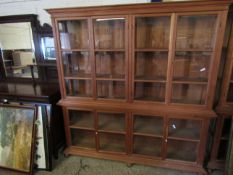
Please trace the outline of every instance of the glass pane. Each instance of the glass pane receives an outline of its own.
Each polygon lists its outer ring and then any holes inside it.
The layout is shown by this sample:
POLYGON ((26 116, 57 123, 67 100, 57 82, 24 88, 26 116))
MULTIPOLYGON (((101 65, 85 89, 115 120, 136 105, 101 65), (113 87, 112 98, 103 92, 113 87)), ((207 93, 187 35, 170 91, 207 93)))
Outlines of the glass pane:
POLYGON ((169 52, 138 52, 136 53, 135 64, 135 79, 144 80, 166 80, 167 72, 168 53, 169 52))
POLYGON ((137 17, 136 20, 136 47, 137 49, 150 48, 163 49, 167 49, 169 44, 170 30, 170 18, 169 16, 167 16, 162 17, 137 17))
POLYGON ((91 97, 92 95, 92 84, 91 80, 65 80, 66 86, 66 92, 68 96, 72 96, 85 97, 91 97))
POLYGON ((164 102, 165 100, 165 83, 160 83, 142 82, 136 82, 135 85, 134 99, 136 100, 151 101, 164 102))
POLYGON ((76 129, 72 129, 70 130, 71 132, 71 141, 73 146, 76 146, 82 148, 90 148, 94 149, 95 147, 95 132, 93 131, 89 131, 76 129))
POLYGON ((98 98, 116 99, 124 99, 125 97, 125 83, 120 81, 97 81, 97 94, 98 98))
POLYGON ((228 142, 230 141, 226 140, 220 140, 220 144, 218 150, 217 159, 220 160, 226 160, 227 153, 228 149, 228 145, 229 143, 228 142))
POLYGON ((123 49, 125 44, 125 19, 123 18, 107 18, 103 19, 95 19, 94 22, 94 32, 95 48, 98 49, 123 49))
POLYGON ((233 82, 231 83, 230 83, 228 91, 227 100, 229 102, 233 102, 233 82))
POLYGON ((134 115, 134 133, 143 133, 147 134, 158 135, 163 136, 163 118, 159 117, 152 116, 138 115, 134 115))
POLYGON ((89 40, 88 27, 88 23, 86 19, 82 19, 84 20, 78 20, 62 21, 58 23, 59 30, 60 34, 60 37, 61 49, 85 49, 89 48, 89 40))
POLYGON ((228 139, 230 135, 231 123, 231 117, 227 118, 226 119, 225 117, 223 126, 222 131, 222 138, 224 139, 228 139))
POLYGON ((133 153, 136 154, 144 155, 154 157, 161 157, 162 140, 160 139, 155 138, 151 137, 138 136, 134 136, 133 145, 133 153))
POLYGON ((112 131, 125 131, 125 114, 123 113, 106 113, 100 112, 102 113, 98 113, 99 121, 99 128, 98 128, 99 130, 112 131))
POLYGON ((217 15, 200 15, 198 16, 179 16, 178 18, 177 29, 177 33, 176 48, 179 49, 193 49, 191 48, 197 49, 195 48, 204 49, 213 49, 215 41, 217 15))
POLYGON ((199 141, 200 137, 201 125, 201 121, 197 120, 178 119, 169 119, 169 130, 168 137, 172 137, 183 138, 198 139, 199 141))
POLYGON ((174 63, 174 75, 173 80, 184 81, 199 81, 206 82, 208 81, 209 69, 211 57, 211 52, 176 52, 174 63))
POLYGON ((93 112, 89 111, 81 111, 73 110, 69 110, 70 124, 70 126, 75 127, 85 128, 89 128, 94 129, 94 116, 93 112))
POLYGON ((87 77, 91 78, 91 60, 88 52, 63 52, 62 55, 63 66, 64 72, 64 76, 71 76, 80 77, 84 78, 87 77))
POLYGON ((99 133, 100 150, 106 151, 119 152, 126 152, 125 143, 126 143, 125 140, 125 135, 117 134, 111 134, 103 133, 99 133))
POLYGON ((201 105, 205 104, 206 95, 207 87, 206 85, 199 84, 174 84, 173 82, 172 97, 172 103, 177 103, 194 104, 201 104, 201 105))
POLYGON ((186 161, 195 162, 197 157, 198 151, 198 143, 196 142, 190 142, 186 141, 174 140, 169 139, 167 145, 167 157, 168 159, 172 159, 186 161))
POLYGON ((125 56, 124 52, 96 52, 95 56, 96 60, 96 77, 99 78, 119 78, 124 79, 125 77, 125 56))

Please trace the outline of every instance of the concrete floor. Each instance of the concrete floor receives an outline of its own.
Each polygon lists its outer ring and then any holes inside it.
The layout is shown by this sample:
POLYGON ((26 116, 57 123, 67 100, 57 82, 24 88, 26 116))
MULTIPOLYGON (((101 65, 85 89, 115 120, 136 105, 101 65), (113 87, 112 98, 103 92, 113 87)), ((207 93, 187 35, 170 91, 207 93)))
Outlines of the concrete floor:
MULTIPOLYGON (((115 161, 110 161, 90 158, 75 156, 70 156, 67 158, 62 157, 64 156, 60 156, 58 160, 55 161, 55 166, 52 172, 44 171, 40 170, 33 173, 36 175, 197 175, 194 173, 190 173, 159 168, 158 167, 154 167, 139 165, 134 165, 130 167, 129 167, 124 163, 119 162, 115 161)), ((22 173, 19 173, 3 170, 0 169, 0 175, 22 175, 22 173)), ((222 174, 224 173, 215 171, 210 175, 224 175, 222 174)))

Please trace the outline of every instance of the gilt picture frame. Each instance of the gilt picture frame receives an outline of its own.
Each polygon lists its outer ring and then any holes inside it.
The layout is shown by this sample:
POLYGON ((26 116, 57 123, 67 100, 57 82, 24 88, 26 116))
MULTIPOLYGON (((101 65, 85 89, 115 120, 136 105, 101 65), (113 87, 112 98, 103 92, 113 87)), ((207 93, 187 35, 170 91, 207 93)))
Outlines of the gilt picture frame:
POLYGON ((32 174, 34 161, 34 151, 35 129, 35 123, 37 115, 37 110, 36 106, 14 105, 4 104, 0 104, 0 168, 21 172, 25 174, 32 174))

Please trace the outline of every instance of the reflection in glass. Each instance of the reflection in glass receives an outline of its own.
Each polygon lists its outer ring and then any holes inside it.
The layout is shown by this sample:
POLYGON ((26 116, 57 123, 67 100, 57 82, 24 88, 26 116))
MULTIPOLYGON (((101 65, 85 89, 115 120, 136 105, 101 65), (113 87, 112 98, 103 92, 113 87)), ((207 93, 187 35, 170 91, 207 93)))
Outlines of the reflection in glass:
POLYGON ((71 135, 71 140, 72 146, 76 146, 80 148, 85 148, 94 149, 95 147, 95 133, 94 131, 90 131, 77 129, 70 129, 71 135))
POLYGON ((114 134, 104 133, 100 132, 102 133, 99 133, 99 141, 100 151, 104 151, 117 152, 126 152, 125 143, 125 135, 118 134, 114 134))
POLYGON ((162 139, 158 138, 149 137, 143 136, 134 136, 133 139, 133 154, 137 154, 142 155, 153 157, 161 157, 162 139))
POLYGON ((62 52, 62 59, 63 63, 64 73, 65 76, 69 76, 85 78, 91 77, 91 61, 89 56, 89 52, 62 52))
POLYGON ((95 56, 96 58, 96 76, 99 78, 117 78, 124 79, 125 77, 125 56, 124 52, 96 52, 95 56))
POLYGON ((139 133, 155 135, 163 136, 163 118, 161 117, 150 116, 140 115, 134 115, 134 133, 139 133))
POLYGON ((169 119, 169 126, 168 137, 185 138, 195 139, 199 140, 200 139, 201 121, 197 120, 178 119, 169 119))
POLYGON ((94 36, 95 48, 98 49, 124 49, 125 41, 125 19, 123 18, 106 18, 104 19, 95 19, 93 23, 94 23, 94 36))
POLYGON ((209 69, 212 52, 176 52, 174 63, 174 69, 173 80, 182 81, 197 81, 206 82, 208 81, 209 69))
POLYGON ((54 38, 52 37, 45 37, 41 38, 41 46, 43 54, 45 60, 56 60, 56 56, 54 42, 54 38))
POLYGON ((69 118, 70 124, 69 122, 70 126, 71 127, 86 128, 90 129, 94 129, 94 116, 93 112, 89 111, 73 110, 69 110, 69 114, 70 120, 69 118))
POLYGON ((150 80, 166 80, 167 73, 167 69, 168 53, 166 52, 138 52, 136 53, 135 64, 135 79, 150 80))
MULTIPOLYGON (((9 77, 17 77, 32 78, 32 74, 31 72, 30 65, 32 65, 36 63, 36 61, 34 51, 35 51, 34 46, 32 31, 30 22, 24 22, 20 23, 8 23, 0 24, 0 39, 1 57, 6 76, 9 77)), ((38 78, 38 72, 36 67, 35 69, 33 69, 35 78, 38 78)))
POLYGON ((160 83, 142 82, 136 82, 135 85, 134 99, 136 100, 151 101, 164 102, 165 100, 165 83, 160 83))
POLYGON ((98 113, 98 128, 99 130, 110 131, 124 132, 125 130, 125 114, 123 113, 105 113, 102 112, 98 113))
POLYGON ((197 158, 198 150, 198 142, 194 142, 186 141, 176 140, 168 139, 167 148, 167 159, 172 159, 184 161, 195 162, 197 158))
POLYGON ((66 90, 67 96, 71 96, 84 97, 91 97, 92 95, 92 81, 90 80, 77 80, 67 79, 69 80, 65 80, 66 90))
POLYGON ((87 20, 83 19, 85 20, 76 20, 64 21, 60 21, 58 24, 59 28, 60 36, 61 49, 85 49, 89 48, 89 39, 88 28, 88 24, 87 20))
POLYGON ((97 94, 98 98, 113 99, 124 99, 125 97, 125 83, 122 81, 104 81, 98 80, 97 83, 97 94))
POLYGON ((172 103, 176 103, 193 104, 198 104, 202 105, 205 104, 206 95, 207 91, 207 86, 204 84, 177 84, 173 83, 172 94, 172 103))
POLYGON ((159 49, 167 49, 168 47, 170 32, 170 17, 166 16, 162 17, 137 17, 136 20, 136 48, 139 49, 152 49, 150 48, 159 49))
POLYGON ((178 17, 177 30, 176 49, 213 49, 215 41, 216 29, 217 19, 217 15, 199 15, 195 16, 180 16, 178 17))

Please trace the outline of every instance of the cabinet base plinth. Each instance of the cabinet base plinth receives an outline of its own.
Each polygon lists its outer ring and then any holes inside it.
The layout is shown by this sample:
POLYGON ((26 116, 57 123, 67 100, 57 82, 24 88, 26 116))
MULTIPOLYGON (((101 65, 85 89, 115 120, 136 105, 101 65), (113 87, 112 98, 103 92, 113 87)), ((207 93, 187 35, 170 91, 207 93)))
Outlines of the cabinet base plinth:
POLYGON ((67 155, 73 155, 84 156, 101 159, 121 161, 127 163, 127 165, 137 164, 141 164, 146 165, 159 167, 177 170, 181 171, 185 171, 197 173, 206 175, 208 174, 206 170, 200 165, 196 163, 191 163, 182 161, 170 160, 155 159, 151 158, 138 156, 134 155, 120 154, 114 153, 98 152, 94 150, 82 149, 81 149, 74 147, 70 147, 66 148, 65 153, 67 155))

